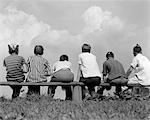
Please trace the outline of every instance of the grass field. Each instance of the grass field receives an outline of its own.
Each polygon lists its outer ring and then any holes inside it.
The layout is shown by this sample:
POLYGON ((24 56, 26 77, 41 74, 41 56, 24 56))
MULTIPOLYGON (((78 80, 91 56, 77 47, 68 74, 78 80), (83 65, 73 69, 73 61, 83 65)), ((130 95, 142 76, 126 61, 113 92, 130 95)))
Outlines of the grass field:
POLYGON ((150 120, 150 99, 144 100, 134 100, 136 99, 130 100, 109 99, 98 101, 91 100, 87 101, 83 101, 83 103, 82 104, 78 104, 71 101, 68 101, 54 100, 49 96, 39 96, 33 95, 26 98, 19 98, 12 101, 6 99, 2 97, 0 99, 0 119, 9 120, 150 120))

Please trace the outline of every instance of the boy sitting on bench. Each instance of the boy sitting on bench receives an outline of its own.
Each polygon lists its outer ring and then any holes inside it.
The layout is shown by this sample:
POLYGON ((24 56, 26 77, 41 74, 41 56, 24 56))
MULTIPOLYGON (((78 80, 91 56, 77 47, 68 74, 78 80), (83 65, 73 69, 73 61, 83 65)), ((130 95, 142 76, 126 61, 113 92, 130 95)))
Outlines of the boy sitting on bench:
POLYGON ((106 90, 110 90, 111 88, 111 85, 116 85, 115 86, 115 94, 119 96, 120 98, 120 94, 122 90, 121 85, 123 85, 127 84, 127 79, 125 79, 125 72, 123 66, 119 61, 114 59, 114 53, 112 52, 108 52, 106 55, 106 60, 103 64, 103 77, 104 83, 109 83, 110 85, 110 86, 100 86, 100 90, 99 88, 98 92, 100 95, 101 97, 103 94, 103 92, 106 88, 106 90))
POLYGON ((126 78, 129 78, 128 84, 135 84, 146 85, 150 85, 150 62, 148 58, 143 55, 142 54, 142 48, 137 44, 133 49, 133 53, 134 57, 126 74, 126 78), (134 76, 130 78, 129 77, 132 71, 134 72, 134 76))
POLYGON ((98 86, 100 84, 101 80, 101 76, 102 76, 100 72, 99 67, 96 60, 96 56, 89 52, 91 52, 91 46, 88 44, 83 44, 82 48, 82 52, 83 53, 79 54, 79 62, 78 60, 79 67, 77 79, 78 77, 79 81, 79 82, 83 82, 87 88, 88 90, 88 91, 84 88, 86 87, 82 87, 83 91, 83 97, 87 97, 85 98, 92 97, 92 99, 95 95, 95 86, 98 86))

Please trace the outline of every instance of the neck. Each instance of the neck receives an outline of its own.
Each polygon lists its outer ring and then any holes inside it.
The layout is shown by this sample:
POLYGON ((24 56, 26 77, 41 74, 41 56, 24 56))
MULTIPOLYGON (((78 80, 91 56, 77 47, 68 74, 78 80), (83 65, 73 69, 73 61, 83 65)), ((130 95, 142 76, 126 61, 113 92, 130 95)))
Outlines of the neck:
POLYGON ((137 54, 142 54, 142 52, 138 53, 135 53, 134 57, 135 56, 139 55, 137 54))
POLYGON ((16 53, 12 53, 11 55, 18 55, 16 53))
POLYGON ((38 56, 43 56, 41 55, 35 55, 38 56))
POLYGON ((106 60, 113 59, 115 58, 112 57, 110 57, 106 60))

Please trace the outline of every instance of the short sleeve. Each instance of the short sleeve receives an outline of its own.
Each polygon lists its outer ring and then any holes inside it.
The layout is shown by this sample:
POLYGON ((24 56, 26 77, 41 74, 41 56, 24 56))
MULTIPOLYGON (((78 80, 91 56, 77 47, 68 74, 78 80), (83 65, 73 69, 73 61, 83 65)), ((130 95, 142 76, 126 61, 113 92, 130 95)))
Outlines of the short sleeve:
POLYGON ((54 72, 56 70, 55 63, 52 67, 52 71, 54 72))
POLYGON ((45 65, 48 66, 49 66, 49 63, 46 59, 45 61, 45 65))
POLYGON ((72 68, 72 64, 73 63, 69 62, 69 67, 71 71, 72 72, 73 72, 72 68))
POLYGON ((27 64, 30 64, 31 58, 32 57, 28 57, 27 62, 27 64))
POLYGON ((69 67, 71 68, 72 67, 72 63, 70 61, 69 63, 69 67))
POLYGON ((131 64, 130 65, 134 68, 136 68, 137 64, 138 66, 138 61, 136 57, 134 57, 131 64))
POLYGON ((78 57, 78 64, 81 65, 82 63, 82 59, 80 55, 78 57))
POLYGON ((49 70, 50 68, 50 66, 48 60, 45 60, 45 65, 49 70))
POLYGON ((50 68, 49 62, 46 60, 45 59, 45 63, 44 63, 47 68, 50 68))

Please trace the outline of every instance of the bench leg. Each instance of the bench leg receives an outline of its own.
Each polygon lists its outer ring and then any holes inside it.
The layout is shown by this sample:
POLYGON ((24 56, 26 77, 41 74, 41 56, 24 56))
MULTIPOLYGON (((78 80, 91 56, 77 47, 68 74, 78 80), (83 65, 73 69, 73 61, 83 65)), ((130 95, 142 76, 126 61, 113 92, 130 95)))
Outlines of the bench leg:
POLYGON ((72 97, 74 102, 81 103, 82 101, 82 91, 81 86, 74 86, 73 91, 72 97))

